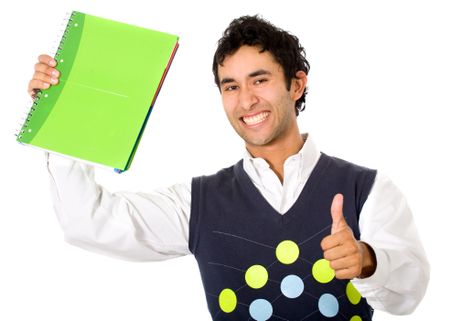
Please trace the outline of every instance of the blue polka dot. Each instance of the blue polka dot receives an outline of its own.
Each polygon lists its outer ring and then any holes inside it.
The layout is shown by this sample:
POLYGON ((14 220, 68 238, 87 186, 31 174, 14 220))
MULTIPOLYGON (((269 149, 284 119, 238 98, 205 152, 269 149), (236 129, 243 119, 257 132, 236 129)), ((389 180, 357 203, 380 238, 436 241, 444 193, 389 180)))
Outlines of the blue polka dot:
POLYGON ((269 319, 272 316, 273 310, 271 303, 264 299, 256 299, 251 303, 249 308, 250 316, 254 319, 258 321, 265 321, 269 319))
POLYGON ((339 310, 339 305, 338 301, 335 296, 331 295, 332 294, 324 293, 320 298, 318 304, 319 311, 326 317, 330 317, 329 318, 333 317, 337 315, 339 310))
POLYGON ((303 292, 304 288, 304 284, 301 278, 295 275, 289 275, 285 277, 284 277, 281 283, 281 292, 288 298, 294 299, 295 298, 299 297, 303 292))

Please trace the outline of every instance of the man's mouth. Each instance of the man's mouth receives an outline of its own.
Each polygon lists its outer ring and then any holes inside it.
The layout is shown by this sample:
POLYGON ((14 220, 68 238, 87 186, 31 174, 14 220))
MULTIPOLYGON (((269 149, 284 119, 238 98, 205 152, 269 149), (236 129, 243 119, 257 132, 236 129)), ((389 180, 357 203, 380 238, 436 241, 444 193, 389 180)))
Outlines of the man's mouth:
POLYGON ((241 117, 241 119, 246 125, 253 126, 263 122, 265 120, 266 120, 270 113, 271 112, 266 111, 255 114, 241 117))

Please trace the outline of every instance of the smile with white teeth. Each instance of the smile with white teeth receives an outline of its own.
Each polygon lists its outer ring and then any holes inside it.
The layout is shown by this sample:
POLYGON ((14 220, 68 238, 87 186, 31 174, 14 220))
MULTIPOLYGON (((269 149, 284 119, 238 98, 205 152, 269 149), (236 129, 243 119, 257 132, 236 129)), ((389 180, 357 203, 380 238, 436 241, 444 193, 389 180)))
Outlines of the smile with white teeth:
POLYGON ((262 122, 268 117, 269 113, 270 112, 262 112, 252 116, 246 116, 242 117, 243 122, 248 125, 254 125, 258 124, 262 122))

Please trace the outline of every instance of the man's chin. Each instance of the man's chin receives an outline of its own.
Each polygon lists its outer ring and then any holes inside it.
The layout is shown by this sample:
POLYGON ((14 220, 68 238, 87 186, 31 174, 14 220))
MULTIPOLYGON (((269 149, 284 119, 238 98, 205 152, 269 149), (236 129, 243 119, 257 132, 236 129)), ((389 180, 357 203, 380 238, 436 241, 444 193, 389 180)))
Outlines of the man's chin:
POLYGON ((270 133, 266 133, 264 136, 261 130, 258 134, 254 133, 250 133, 250 134, 246 131, 245 131, 240 128, 238 130, 236 127, 234 128, 237 134, 243 139, 247 146, 261 147, 270 144, 274 139, 274 135, 270 133))
POLYGON ((257 147, 261 147, 269 145, 272 141, 273 140, 272 137, 259 137, 255 138, 251 137, 245 137, 241 136, 245 142, 247 147, 248 146, 257 147))

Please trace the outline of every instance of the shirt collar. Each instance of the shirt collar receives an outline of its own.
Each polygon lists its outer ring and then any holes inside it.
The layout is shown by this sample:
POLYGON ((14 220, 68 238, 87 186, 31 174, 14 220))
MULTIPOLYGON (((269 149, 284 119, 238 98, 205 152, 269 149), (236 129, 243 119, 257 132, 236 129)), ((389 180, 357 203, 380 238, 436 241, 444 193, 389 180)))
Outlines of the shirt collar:
MULTIPOLYGON (((284 167, 289 166, 294 166, 298 168, 299 172, 298 171, 299 178, 303 181, 310 177, 309 176, 320 158, 320 152, 317 148, 310 134, 306 133, 301 135, 305 142, 303 146, 299 152, 288 157, 284 163, 284 167)), ((255 158, 245 149, 243 160, 243 166, 248 175, 253 179, 260 173, 271 169, 269 164, 262 158, 255 158)))

